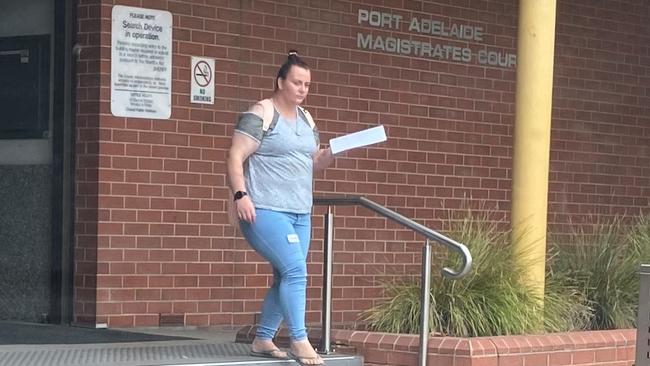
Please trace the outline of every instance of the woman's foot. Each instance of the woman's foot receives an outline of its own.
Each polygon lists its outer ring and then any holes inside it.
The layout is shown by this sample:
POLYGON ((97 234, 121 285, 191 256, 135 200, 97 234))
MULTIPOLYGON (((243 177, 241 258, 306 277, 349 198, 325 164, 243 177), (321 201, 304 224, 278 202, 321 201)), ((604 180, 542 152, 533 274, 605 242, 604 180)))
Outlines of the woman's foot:
POLYGON ((319 356, 311 345, 308 340, 301 341, 291 342, 291 349, 288 356, 298 362, 301 366, 314 365, 324 365, 323 359, 319 356))
POLYGON ((287 359, 288 357, 287 353, 281 350, 270 340, 262 340, 257 338, 252 341, 251 347, 251 355, 259 357, 273 358, 282 359, 287 359))

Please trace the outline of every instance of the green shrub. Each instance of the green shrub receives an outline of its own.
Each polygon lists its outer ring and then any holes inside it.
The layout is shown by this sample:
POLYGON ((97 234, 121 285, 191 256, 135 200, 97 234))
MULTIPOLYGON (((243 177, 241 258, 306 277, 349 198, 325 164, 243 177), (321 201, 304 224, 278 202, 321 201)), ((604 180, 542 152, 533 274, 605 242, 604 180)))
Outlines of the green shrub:
POLYGON ((640 216, 626 235, 626 241, 632 246, 633 250, 639 258, 639 262, 643 264, 650 264, 650 214, 644 216, 640 216))
POLYGON ((571 284, 579 287, 586 299, 586 304, 592 308, 592 316, 589 322, 589 329, 618 329, 634 327, 638 306, 638 294, 639 288, 638 271, 639 265, 643 262, 647 263, 650 258, 650 215, 638 218, 633 225, 627 225, 617 218, 610 221, 597 221, 592 225, 580 226, 569 235, 567 242, 561 245, 556 242, 554 246, 560 254, 555 267, 566 274, 571 284), (584 228, 592 228, 589 232, 584 228))
MULTIPOLYGON (((502 230, 503 222, 489 220, 489 212, 478 218, 470 213, 464 219, 451 222, 450 236, 467 246, 473 257, 473 270, 465 278, 458 280, 447 280, 435 275, 432 279, 430 317, 431 332, 460 337, 533 333, 541 331, 540 324, 548 331, 562 331, 582 328, 589 317, 589 309, 577 288, 568 285, 563 273, 549 271, 546 280, 546 302, 542 312, 541 299, 536 298, 521 281, 528 265, 516 260, 510 241, 509 232, 502 230)), ((397 333, 418 333, 420 318, 420 285, 416 280, 384 284, 388 299, 363 313, 362 317, 373 330, 397 333)), ((443 265, 458 269, 459 258, 451 257, 443 265)))

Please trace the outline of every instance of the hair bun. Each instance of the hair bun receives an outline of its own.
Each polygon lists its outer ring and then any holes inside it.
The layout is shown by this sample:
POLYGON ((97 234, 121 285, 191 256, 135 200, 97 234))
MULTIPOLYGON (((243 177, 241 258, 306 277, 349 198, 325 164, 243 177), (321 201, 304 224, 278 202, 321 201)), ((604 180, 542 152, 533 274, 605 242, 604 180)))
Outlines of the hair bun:
POLYGON ((288 51, 288 57, 294 56, 298 56, 298 51, 293 49, 292 49, 288 51))

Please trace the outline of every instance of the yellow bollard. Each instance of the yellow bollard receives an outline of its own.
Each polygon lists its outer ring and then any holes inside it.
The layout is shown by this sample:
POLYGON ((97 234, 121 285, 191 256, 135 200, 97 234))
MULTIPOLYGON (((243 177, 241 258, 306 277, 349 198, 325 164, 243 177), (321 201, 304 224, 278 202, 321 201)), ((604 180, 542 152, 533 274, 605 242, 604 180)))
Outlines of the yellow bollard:
POLYGON ((556 0, 520 0, 516 89, 516 109, 514 135, 512 198, 512 214, 513 243, 521 261, 532 267, 527 272, 525 280, 533 291, 542 299, 544 294, 547 221, 548 187, 553 79, 556 0))

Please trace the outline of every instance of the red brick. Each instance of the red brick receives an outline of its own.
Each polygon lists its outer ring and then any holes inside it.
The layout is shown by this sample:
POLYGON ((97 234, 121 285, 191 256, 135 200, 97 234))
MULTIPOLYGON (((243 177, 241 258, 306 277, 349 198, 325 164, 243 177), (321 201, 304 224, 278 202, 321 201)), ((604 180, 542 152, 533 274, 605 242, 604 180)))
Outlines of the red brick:
MULTIPOLYGON (((539 353, 541 354, 531 354, 523 356, 524 366, 547 365, 548 365, 549 360, 549 356, 548 355, 544 353, 539 353)), ((575 358, 574 361, 575 363, 575 358)))
POLYGON ((616 351, 617 350, 609 348, 611 349, 606 349, 596 350, 595 353, 595 361, 598 362, 609 361, 613 361, 617 359, 616 351))
POLYGON ((549 365, 551 366, 555 366, 570 365, 572 362, 572 354, 569 352, 554 352, 549 355, 549 365))
POLYGON ((572 360, 572 364, 582 364, 591 363, 595 361, 595 352, 592 350, 587 350, 583 351, 574 351, 573 354, 572 360))

